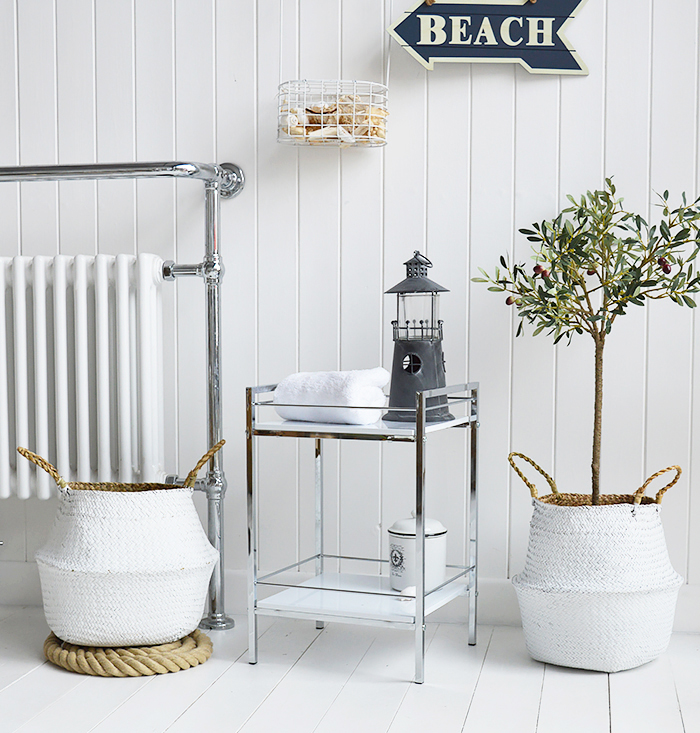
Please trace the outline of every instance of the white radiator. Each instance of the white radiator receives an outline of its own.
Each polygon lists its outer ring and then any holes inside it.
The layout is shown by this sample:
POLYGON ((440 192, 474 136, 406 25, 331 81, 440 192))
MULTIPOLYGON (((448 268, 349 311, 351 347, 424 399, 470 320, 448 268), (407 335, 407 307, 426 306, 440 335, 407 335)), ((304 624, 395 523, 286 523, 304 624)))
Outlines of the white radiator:
POLYGON ((11 496, 48 498, 55 490, 52 479, 16 453, 16 446, 25 446, 51 461, 67 481, 92 481, 146 482, 163 480, 163 364, 161 304, 162 260, 154 255, 121 255, 0 258, 0 459, 0 498, 11 496))

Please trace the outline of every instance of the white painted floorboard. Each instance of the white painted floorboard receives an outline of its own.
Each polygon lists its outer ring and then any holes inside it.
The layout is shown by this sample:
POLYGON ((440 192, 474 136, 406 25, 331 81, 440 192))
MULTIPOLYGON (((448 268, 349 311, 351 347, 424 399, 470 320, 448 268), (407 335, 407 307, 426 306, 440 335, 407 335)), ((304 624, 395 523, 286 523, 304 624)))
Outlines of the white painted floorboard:
POLYGON ((527 656, 521 628, 480 626, 477 646, 468 647, 466 626, 454 624, 429 624, 426 634, 426 681, 422 686, 413 684, 414 658, 413 634, 407 631, 333 623, 321 632, 305 621, 260 619, 259 664, 248 665, 246 619, 241 617, 231 632, 212 632, 215 653, 207 663, 187 672, 144 678, 108 679, 85 677, 62 670, 42 660, 42 644, 48 632, 41 608, 0 608, 0 733, 114 733, 191 733, 205 730, 296 733, 433 733, 697 733, 700 729, 700 635, 675 634, 667 653, 644 667, 612 675, 560 668, 535 662, 527 656))

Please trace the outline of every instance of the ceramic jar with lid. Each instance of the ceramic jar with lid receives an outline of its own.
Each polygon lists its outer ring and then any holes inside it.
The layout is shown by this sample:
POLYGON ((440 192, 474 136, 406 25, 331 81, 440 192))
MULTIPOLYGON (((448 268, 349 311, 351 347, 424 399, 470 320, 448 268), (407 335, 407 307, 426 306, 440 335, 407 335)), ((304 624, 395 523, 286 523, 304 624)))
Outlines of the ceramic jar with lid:
MULTIPOLYGON (((389 528, 390 576, 392 589, 400 591, 416 585, 415 573, 416 555, 416 523, 415 514, 408 518, 399 520, 389 528)), ((429 591, 445 582, 446 562, 446 541, 447 529, 437 520, 424 517, 425 539, 425 590, 429 591)))

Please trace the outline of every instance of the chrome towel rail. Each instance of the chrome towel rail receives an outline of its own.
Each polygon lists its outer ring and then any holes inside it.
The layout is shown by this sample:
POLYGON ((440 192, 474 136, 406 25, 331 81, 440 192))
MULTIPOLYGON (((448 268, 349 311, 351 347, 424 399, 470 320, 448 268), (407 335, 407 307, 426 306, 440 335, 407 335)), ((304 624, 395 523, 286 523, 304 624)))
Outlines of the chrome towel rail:
MULTIPOLYGON (((170 261, 163 264, 163 277, 168 280, 187 275, 203 277, 206 289, 207 349, 207 380, 208 390, 207 413, 208 430, 207 443, 211 447, 222 439, 222 421, 220 340, 221 328, 220 283, 224 271, 219 252, 220 198, 232 198, 241 192, 245 183, 243 171, 233 163, 207 164, 192 162, 153 162, 140 163, 2 167, 0 171, 0 182, 127 179, 163 177, 189 178, 203 181, 205 186, 205 251, 202 263, 194 265, 177 265, 170 261)), ((208 538, 218 552, 220 558, 212 576, 209 589, 209 611, 202 621, 201 626, 212 629, 227 629, 233 627, 234 621, 224 613, 224 568, 223 501, 226 489, 226 481, 220 451, 211 458, 206 479, 195 486, 206 491, 208 503, 208 538)), ((166 482, 180 484, 184 481, 175 476, 168 476, 166 482)))
POLYGON ((93 164, 78 165, 29 166, 0 168, 0 181, 15 182, 32 180, 37 181, 125 179, 152 177, 178 177, 199 179, 211 184, 219 184, 221 197, 228 198, 238 195, 244 186, 244 178, 242 170, 235 164, 226 163, 219 165, 188 162, 153 162, 148 163, 93 164))

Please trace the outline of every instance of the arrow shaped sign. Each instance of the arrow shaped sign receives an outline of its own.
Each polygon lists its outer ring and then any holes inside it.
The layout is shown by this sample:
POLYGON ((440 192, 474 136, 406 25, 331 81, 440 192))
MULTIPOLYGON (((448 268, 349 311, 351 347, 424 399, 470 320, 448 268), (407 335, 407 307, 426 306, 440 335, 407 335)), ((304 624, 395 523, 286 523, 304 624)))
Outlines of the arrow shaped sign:
POLYGON ((411 10, 406 12, 387 32, 423 65, 432 70, 435 62, 519 63, 531 73, 586 75, 589 71, 562 32, 587 0, 493 0, 487 3, 476 0, 438 0, 432 4, 421 1, 411 10))

